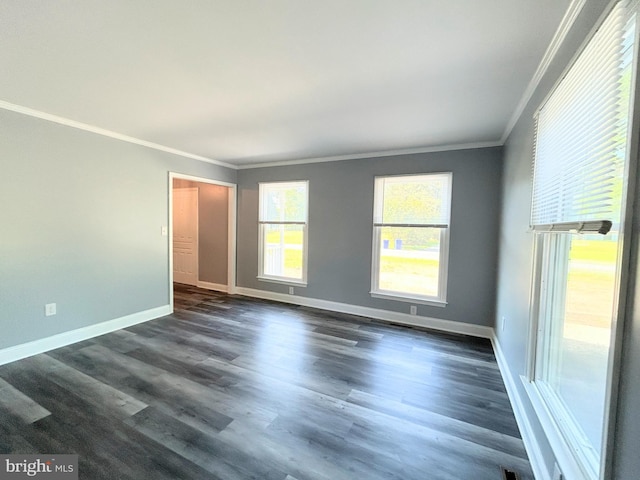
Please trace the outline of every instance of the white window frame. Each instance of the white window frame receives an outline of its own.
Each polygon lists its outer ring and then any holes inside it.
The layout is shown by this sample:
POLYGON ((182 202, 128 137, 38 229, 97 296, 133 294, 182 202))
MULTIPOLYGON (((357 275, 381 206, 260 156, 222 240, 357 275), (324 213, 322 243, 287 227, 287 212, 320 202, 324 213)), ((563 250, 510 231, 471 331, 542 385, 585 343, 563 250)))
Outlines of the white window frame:
MULTIPOLYGON (((561 401, 548 385, 538 379, 538 358, 542 353, 542 330, 548 326, 541 317, 548 307, 545 303, 548 299, 547 289, 558 289, 557 285, 545 283, 545 279, 559 280, 558 276, 545 277, 546 269, 561 268, 557 264, 550 266, 554 260, 551 255, 564 255, 564 250, 557 251, 555 246, 544 244, 569 240, 568 235, 580 235, 576 233, 535 233, 533 260, 534 264, 530 300, 530 326, 527 350, 527 361, 525 373, 521 379, 563 474, 563 478, 581 480, 592 480, 609 478, 604 472, 606 471, 610 445, 606 441, 613 427, 613 385, 617 384, 616 340, 623 319, 624 309, 623 305, 626 280, 621 274, 622 258, 629 254, 619 252, 617 258, 617 283, 615 289, 615 295, 605 392, 605 410, 603 414, 603 439, 601 452, 595 452, 586 441, 583 435, 575 426, 569 415, 565 415, 561 401), (598 466, 592 467, 597 454, 601 456, 598 466)), ((624 244, 622 232, 619 233, 619 249, 624 244)))
MULTIPOLYGON (((628 183, 623 186, 622 201, 622 215, 618 229, 619 241, 617 260, 615 289, 605 395, 602 441, 599 464, 594 467, 589 465, 594 453, 587 444, 581 444, 582 436, 568 417, 557 414, 563 410, 558 405, 555 396, 543 382, 537 381, 538 356, 542 332, 541 316, 545 310, 546 289, 555 287, 544 283, 550 280, 544 277, 547 267, 551 270, 559 267, 549 266, 553 259, 548 257, 553 249, 554 235, 577 235, 583 231, 595 233, 601 226, 604 234, 610 228, 602 222, 570 222, 563 224, 536 226, 533 247, 533 265, 530 298, 530 328, 528 337, 526 370, 521 379, 563 474, 563 478, 571 480, 590 480, 610 478, 614 446, 607 440, 613 436, 615 427, 615 396, 619 375, 619 360, 628 278, 628 270, 622 267, 629 264, 630 248, 625 229, 633 214, 633 198, 628 193, 634 189, 635 167, 629 159, 634 158, 638 150, 637 135, 632 134, 637 128, 633 121, 636 102, 635 98, 638 43, 640 35, 640 25, 636 24, 632 72, 630 112, 626 152, 625 177, 628 183)), ((596 26, 543 104, 548 100, 618 1, 613 0, 596 26)))
POLYGON ((259 232, 258 257, 258 274, 257 278, 262 281, 277 283, 294 286, 307 287, 308 242, 308 222, 309 200, 309 181, 305 180, 299 181, 287 181, 265 182, 259 183, 259 216, 258 220, 259 232), (302 227, 303 234, 302 271, 302 279, 292 277, 271 275, 264 273, 264 260, 265 230, 268 225, 298 225, 302 227), (276 185, 287 186, 304 185, 305 193, 305 212, 303 221, 277 221, 264 219, 262 206, 264 188, 269 185, 276 185))
POLYGON ((429 173, 377 176, 374 180, 374 218, 372 240, 372 254, 371 297, 441 307, 446 307, 449 254, 450 224, 450 212, 452 195, 453 177, 452 172, 433 172, 429 173), (438 295, 434 296, 419 295, 409 292, 405 293, 378 288, 380 278, 381 236, 382 228, 387 226, 396 227, 425 228, 440 228, 439 266, 438 283, 438 295), (378 212, 382 212, 383 199, 379 179, 407 177, 418 177, 420 176, 448 176, 448 193, 446 209, 448 213, 446 224, 409 224, 377 223, 378 212))

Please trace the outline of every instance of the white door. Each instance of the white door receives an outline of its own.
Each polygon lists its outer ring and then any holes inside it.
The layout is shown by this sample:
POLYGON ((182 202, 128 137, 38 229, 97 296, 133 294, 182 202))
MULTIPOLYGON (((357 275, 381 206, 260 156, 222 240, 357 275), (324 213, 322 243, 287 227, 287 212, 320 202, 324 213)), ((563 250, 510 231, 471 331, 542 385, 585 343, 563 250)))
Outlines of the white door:
POLYGON ((197 286, 198 276, 198 188, 179 188, 173 190, 173 278, 175 282, 197 286))

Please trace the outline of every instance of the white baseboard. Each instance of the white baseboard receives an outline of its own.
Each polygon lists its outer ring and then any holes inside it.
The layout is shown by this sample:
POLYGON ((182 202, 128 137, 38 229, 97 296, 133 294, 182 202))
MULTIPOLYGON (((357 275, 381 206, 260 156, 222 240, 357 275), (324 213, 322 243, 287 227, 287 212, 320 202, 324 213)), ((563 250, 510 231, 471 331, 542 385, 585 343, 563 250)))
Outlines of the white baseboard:
POLYGON ((206 289, 216 291, 227 293, 229 292, 229 289, 227 285, 202 281, 198 281, 197 283, 197 287, 206 289))
POLYGON ((523 441, 536 480, 552 480, 552 474, 548 470, 542 453, 530 422, 523 405, 515 383, 511 374, 499 342, 495 334, 491 339, 498 366, 502 376, 523 441))
MULTIPOLYGON (((235 293, 246 296, 270 300, 377 319, 410 326, 415 326, 491 339, 496 358, 529 459, 536 480, 551 480, 551 474, 547 469, 540 449, 507 364, 499 342, 496 337, 493 328, 471 324, 401 313, 342 303, 240 287, 235 287, 235 293)), ((8 363, 75 343, 164 316, 171 314, 171 306, 165 305, 86 327, 58 334, 53 336, 0 350, 0 365, 8 363)), ((219 291, 227 291, 227 286, 205 282, 198 282, 198 287, 219 291)))
POLYGON ((489 327, 453 321, 420 316, 335 302, 324 300, 241 287, 236 287, 235 293, 246 296, 276 301, 337 312, 367 317, 410 326, 415 326, 447 332, 456 333, 491 339, 493 335, 493 329, 489 327))
POLYGON ((170 305, 165 305, 103 322, 101 323, 58 334, 45 338, 10 347, 0 350, 0 365, 8 363, 75 343, 141 323, 170 314, 171 310, 170 305))

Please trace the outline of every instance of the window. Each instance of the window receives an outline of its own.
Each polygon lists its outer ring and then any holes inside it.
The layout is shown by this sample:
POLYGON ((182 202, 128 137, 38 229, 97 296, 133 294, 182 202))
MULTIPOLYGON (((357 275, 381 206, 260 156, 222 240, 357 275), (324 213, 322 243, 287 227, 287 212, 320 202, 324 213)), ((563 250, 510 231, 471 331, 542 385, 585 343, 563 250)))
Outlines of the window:
POLYGON ((622 1, 617 3, 537 114, 531 225, 536 235, 536 244, 530 367, 527 389, 567 478, 603 479, 607 414, 606 408, 611 382, 609 365, 620 290, 620 258, 627 172, 627 139, 634 54, 636 2, 622 1))
POLYGON ((308 182, 304 181, 288 182, 259 183, 259 279, 306 285, 308 186, 308 182))
POLYGON ((446 300, 446 290, 452 174, 447 173, 417 175, 376 177, 375 184, 373 240, 372 296, 443 306, 446 300))

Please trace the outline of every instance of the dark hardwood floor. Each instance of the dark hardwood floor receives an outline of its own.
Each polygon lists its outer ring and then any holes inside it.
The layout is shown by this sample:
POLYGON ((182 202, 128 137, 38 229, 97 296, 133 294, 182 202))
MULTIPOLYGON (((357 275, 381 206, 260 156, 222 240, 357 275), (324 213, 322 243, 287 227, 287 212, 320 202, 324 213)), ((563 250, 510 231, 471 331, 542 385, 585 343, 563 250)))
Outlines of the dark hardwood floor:
POLYGON ((502 467, 519 472, 521 479, 534 479, 489 341, 389 325, 351 316, 228 295, 176 285, 175 314, 0 367, 0 453, 78 453, 80 479, 216 479, 305 480, 448 479, 502 480, 502 467))

